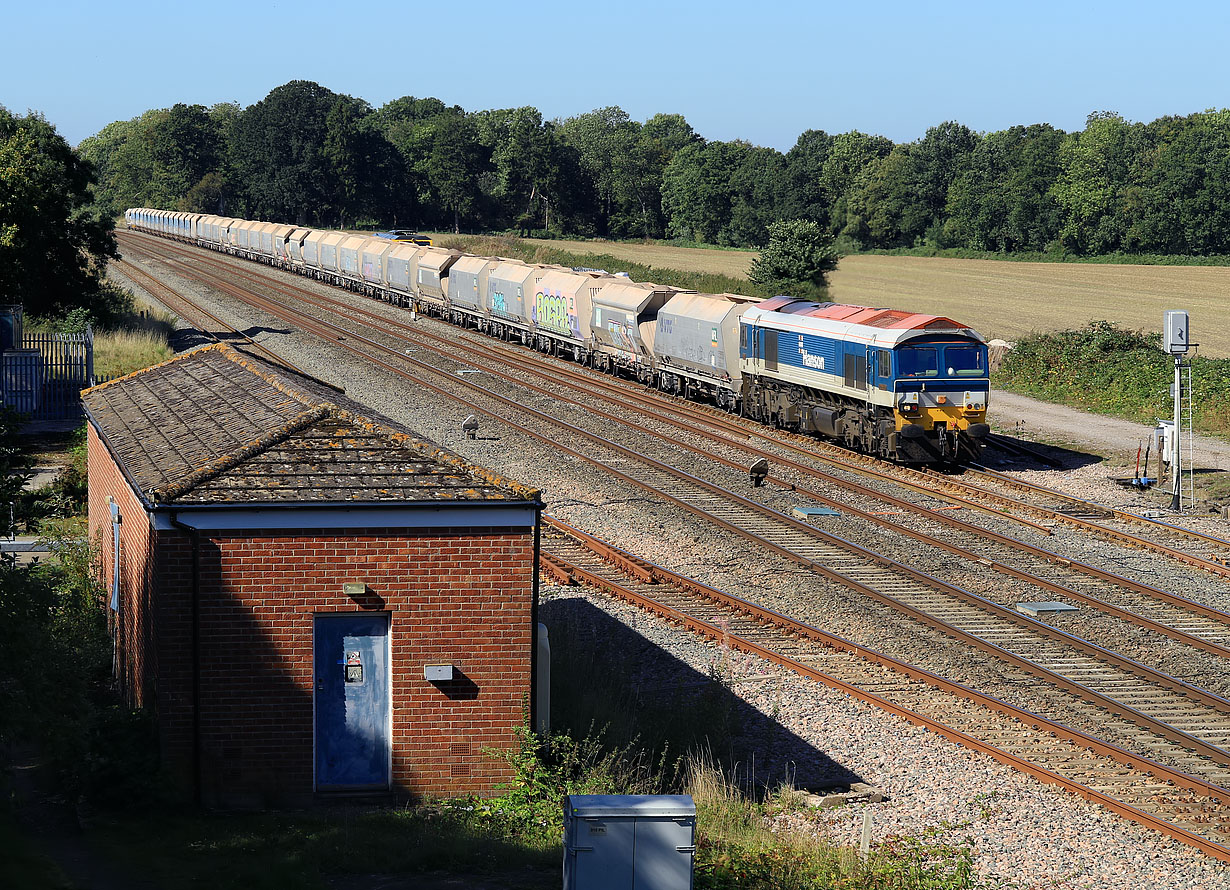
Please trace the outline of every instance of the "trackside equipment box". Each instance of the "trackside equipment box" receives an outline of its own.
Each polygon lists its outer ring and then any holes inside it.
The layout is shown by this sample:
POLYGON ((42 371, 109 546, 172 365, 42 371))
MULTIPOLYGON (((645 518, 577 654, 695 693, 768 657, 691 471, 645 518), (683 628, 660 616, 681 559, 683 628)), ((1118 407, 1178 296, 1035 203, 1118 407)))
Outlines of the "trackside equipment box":
POLYGON ((563 890, 691 890, 695 847, 695 806, 691 795, 569 795, 564 802, 564 835, 563 890))

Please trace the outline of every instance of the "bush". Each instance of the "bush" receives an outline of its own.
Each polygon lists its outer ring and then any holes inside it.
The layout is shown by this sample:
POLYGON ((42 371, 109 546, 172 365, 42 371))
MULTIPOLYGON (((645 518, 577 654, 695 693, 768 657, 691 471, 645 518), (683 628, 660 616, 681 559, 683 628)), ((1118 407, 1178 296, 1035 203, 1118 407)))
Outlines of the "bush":
POLYGON ((802 297, 823 297, 826 292, 828 273, 836 268, 839 257, 831 236, 814 222, 806 220, 777 221, 769 226, 769 243, 761 254, 752 261, 748 276, 763 295, 787 294, 802 297))
MULTIPOLYGON (((1107 321, 1094 321, 1080 329, 1032 335, 1019 341, 1006 356, 994 385, 1029 395, 1151 425, 1158 418, 1169 418, 1174 410, 1169 388, 1173 380, 1173 358, 1161 351, 1161 334, 1132 332, 1107 321)), ((1191 359, 1193 386, 1195 392, 1193 421, 1196 430, 1219 435, 1230 435, 1230 359, 1211 359, 1197 356, 1191 359)))

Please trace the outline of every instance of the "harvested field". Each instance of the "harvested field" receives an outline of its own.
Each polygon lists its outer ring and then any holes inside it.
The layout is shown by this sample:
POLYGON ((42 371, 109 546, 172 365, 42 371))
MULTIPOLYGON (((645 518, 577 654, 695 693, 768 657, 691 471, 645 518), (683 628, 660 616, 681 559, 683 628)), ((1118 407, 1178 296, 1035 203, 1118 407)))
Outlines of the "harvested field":
MULTIPOLYGON (((1160 330, 1165 309, 1185 309, 1191 314, 1193 339, 1201 344, 1200 353, 1214 357, 1230 356, 1230 331, 1219 321, 1230 306, 1230 267, 1160 266, 1009 262, 1005 261, 885 256, 853 256, 844 258, 831 278, 831 299, 842 302, 876 305, 948 315, 969 324, 988 338, 1012 339, 1031 332, 1075 328, 1091 320, 1105 319, 1136 330, 1160 330)), ((578 253, 604 253, 655 266, 744 277, 755 252, 674 247, 667 245, 612 242, 542 241, 547 244, 578 253)))
POLYGON ((651 266, 685 271, 723 274, 738 278, 746 278, 749 265, 758 252, 747 250, 676 247, 668 244, 608 241, 580 241, 525 239, 529 243, 539 244, 577 253, 607 254, 651 266))
POLYGON ((1214 267, 1030 263, 914 257, 854 256, 843 259, 831 280, 831 297, 841 302, 878 304, 951 316, 973 326, 986 337, 1011 339, 1030 332, 1076 328, 1091 320, 1105 319, 1136 330, 1160 331, 1166 309, 1186 309, 1191 315, 1193 339, 1201 345, 1200 353, 1211 356, 1230 356, 1230 332, 1220 321, 1230 303, 1230 267, 1214 267))

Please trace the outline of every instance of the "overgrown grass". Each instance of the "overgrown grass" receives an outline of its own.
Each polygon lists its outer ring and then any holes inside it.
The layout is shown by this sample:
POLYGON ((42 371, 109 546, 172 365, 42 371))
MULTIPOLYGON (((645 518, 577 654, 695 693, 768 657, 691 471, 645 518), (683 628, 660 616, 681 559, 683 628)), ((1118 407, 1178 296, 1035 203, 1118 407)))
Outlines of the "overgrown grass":
MULTIPOLYGON (((1080 329, 1034 335, 1021 339, 1007 355, 992 385, 1024 394, 1146 424, 1173 415, 1173 401, 1169 388, 1173 381, 1173 358, 1161 351, 1160 333, 1143 334, 1118 327, 1112 322, 1095 321, 1080 329)), ((1230 436, 1230 359, 1195 357, 1191 360, 1194 395, 1193 425, 1197 431, 1220 436, 1230 436)))
POLYGON ((730 890, 753 887, 768 890, 799 890, 897 888, 904 890, 960 890, 977 886, 970 847, 933 843, 924 838, 897 836, 872 849, 865 860, 853 849, 836 845, 819 833, 778 834, 767 828, 767 816, 800 810, 799 794, 786 785, 761 802, 752 801, 712 760, 698 753, 688 758, 686 792, 692 795, 697 809, 696 885, 707 890, 730 890))
POLYGON ((105 331, 95 335, 95 374, 102 378, 112 378, 125 375, 169 359, 174 355, 165 332, 155 328, 105 331))
POLYGON ((104 379, 125 375, 168 359, 173 355, 169 340, 175 329, 175 318, 164 310, 147 305, 136 299, 132 292, 111 281, 103 281, 103 288, 110 297, 107 312, 99 314, 96 308, 77 308, 60 318, 34 317, 25 320, 25 328, 31 332, 80 333, 90 326, 94 333, 94 374, 104 379))
POLYGON ((544 245, 530 244, 519 239, 505 236, 493 237, 454 235, 440 239, 439 245, 482 256, 497 256, 520 260, 529 263, 556 264, 576 268, 602 269, 611 273, 626 272, 634 281, 654 283, 707 293, 740 293, 755 296, 754 287, 748 280, 714 273, 684 271, 636 263, 604 253, 575 253, 544 245))

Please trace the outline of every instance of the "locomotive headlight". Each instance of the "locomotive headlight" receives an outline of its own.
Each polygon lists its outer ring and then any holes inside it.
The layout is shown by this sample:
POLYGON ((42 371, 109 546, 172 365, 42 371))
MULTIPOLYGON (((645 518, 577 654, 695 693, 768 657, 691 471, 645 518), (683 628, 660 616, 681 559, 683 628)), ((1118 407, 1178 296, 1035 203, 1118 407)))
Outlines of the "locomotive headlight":
POLYGON ((985 403, 978 397, 982 394, 968 391, 964 394, 963 404, 966 411, 982 411, 985 407, 985 403))
POLYGON ((917 411, 919 407, 919 394, 916 392, 902 394, 899 406, 900 410, 904 413, 912 413, 917 411))

